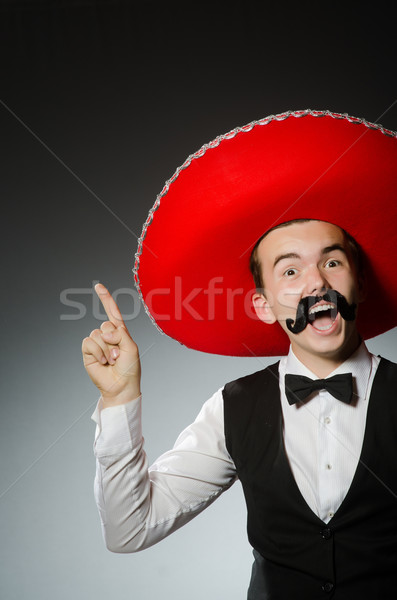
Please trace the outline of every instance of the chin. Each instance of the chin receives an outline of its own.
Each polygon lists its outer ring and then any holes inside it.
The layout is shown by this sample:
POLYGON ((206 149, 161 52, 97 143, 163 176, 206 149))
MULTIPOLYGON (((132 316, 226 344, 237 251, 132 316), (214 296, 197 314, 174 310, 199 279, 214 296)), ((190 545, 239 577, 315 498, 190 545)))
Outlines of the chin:
POLYGON ((347 327, 345 321, 339 328, 339 331, 329 332, 321 332, 313 331, 313 329, 309 324, 306 329, 299 334, 297 334, 294 338, 290 337, 292 348, 296 347, 307 353, 323 356, 325 358, 335 358, 342 355, 348 356, 356 350, 360 342, 360 339, 354 323, 349 323, 347 327), (298 336, 302 336, 301 340, 298 336), (311 330, 308 329, 310 326, 311 330))

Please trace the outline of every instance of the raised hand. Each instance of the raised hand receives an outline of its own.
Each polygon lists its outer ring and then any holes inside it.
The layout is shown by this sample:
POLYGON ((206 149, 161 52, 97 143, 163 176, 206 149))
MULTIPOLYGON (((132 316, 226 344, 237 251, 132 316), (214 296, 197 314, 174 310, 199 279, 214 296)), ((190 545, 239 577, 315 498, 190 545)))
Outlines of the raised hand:
POLYGON ((104 308, 109 320, 102 323, 101 327, 92 331, 89 337, 84 338, 82 344, 82 350, 84 366, 91 379, 101 393, 104 408, 127 402, 140 396, 140 387, 141 371, 138 347, 130 335, 117 305, 106 287, 101 284, 96 284, 95 290, 104 308))

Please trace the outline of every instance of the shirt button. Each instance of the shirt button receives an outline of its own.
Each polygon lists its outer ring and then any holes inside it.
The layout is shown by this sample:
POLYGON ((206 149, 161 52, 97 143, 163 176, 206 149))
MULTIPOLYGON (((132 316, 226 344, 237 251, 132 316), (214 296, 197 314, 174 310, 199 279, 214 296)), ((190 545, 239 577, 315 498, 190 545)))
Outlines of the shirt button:
POLYGON ((331 519, 334 515, 334 513, 333 512, 329 512, 328 515, 331 519))
POLYGON ((323 583, 322 590, 327 593, 331 592, 334 586, 333 583, 329 582, 323 583))
POLYGON ((326 468, 327 470, 331 470, 332 469, 332 465, 328 463, 326 466, 326 468))
POLYGON ((324 420, 325 424, 327 424, 327 425, 331 423, 331 419, 330 417, 326 417, 324 420))

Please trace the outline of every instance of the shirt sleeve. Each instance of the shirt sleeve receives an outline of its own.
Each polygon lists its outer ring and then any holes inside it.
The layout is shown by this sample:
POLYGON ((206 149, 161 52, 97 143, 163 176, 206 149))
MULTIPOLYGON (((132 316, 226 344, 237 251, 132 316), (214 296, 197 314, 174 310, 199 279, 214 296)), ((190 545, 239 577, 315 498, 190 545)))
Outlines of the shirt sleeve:
POLYGON ((203 406, 195 421, 180 434, 172 449, 159 457, 152 466, 148 468, 141 428, 141 397, 126 404, 100 410, 100 402, 92 418, 97 423, 94 448, 96 458, 95 497, 101 519, 103 534, 107 548, 114 552, 126 553, 142 550, 156 543, 188 522, 213 502, 220 494, 231 486, 237 478, 234 464, 225 447, 223 417, 223 403, 222 390, 218 390, 203 406))

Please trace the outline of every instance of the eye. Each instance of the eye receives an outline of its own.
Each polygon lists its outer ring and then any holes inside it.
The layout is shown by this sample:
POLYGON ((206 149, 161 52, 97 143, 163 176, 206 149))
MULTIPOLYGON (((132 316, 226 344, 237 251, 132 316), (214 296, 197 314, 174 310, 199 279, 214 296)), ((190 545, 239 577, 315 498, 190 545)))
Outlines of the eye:
POLYGON ((331 259, 326 263, 325 267, 328 268, 333 268, 338 266, 342 263, 341 262, 335 259, 331 259))
POLYGON ((283 275, 286 277, 291 277, 297 273, 297 269, 293 268, 290 268, 286 270, 283 275))

